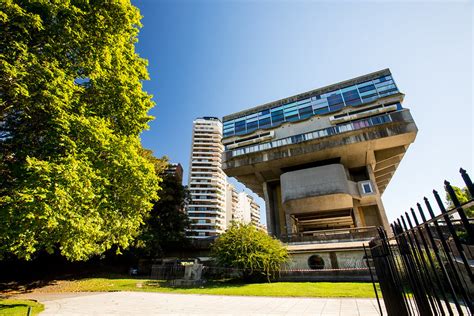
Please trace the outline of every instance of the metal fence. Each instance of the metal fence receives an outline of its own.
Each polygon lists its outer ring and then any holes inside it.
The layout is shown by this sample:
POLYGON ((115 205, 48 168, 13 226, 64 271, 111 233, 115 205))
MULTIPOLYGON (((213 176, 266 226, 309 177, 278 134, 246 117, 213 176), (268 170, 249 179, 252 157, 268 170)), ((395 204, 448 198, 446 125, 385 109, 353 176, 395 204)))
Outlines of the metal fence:
POLYGON ((437 191, 433 191, 434 197, 441 214, 435 215, 432 204, 425 196, 423 206, 418 202, 416 209, 411 209, 391 224, 392 232, 387 233, 383 228, 378 229, 378 237, 372 240, 369 245, 373 264, 377 275, 388 315, 473 315, 474 283, 473 271, 474 267, 474 220, 465 215, 474 209, 474 187, 471 180, 465 170, 461 169, 461 174, 472 199, 461 204, 449 182, 445 181, 445 189, 454 205, 452 209, 447 211, 437 191), (429 214, 428 218, 424 215, 429 214))

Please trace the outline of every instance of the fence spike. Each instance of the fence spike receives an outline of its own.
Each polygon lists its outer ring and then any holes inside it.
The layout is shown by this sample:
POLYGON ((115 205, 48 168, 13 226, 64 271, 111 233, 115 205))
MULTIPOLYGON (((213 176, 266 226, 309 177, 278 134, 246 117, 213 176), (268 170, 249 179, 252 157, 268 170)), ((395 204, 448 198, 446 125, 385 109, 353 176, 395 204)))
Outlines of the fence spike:
POLYGON ((456 208, 462 222, 471 241, 474 241, 474 230, 470 224, 469 221, 453 188, 448 181, 445 181, 445 188, 453 203, 456 208))
POLYGON ((410 229, 413 229, 413 226, 409 216, 408 212, 405 212, 405 216, 409 225, 410 229))
POLYGON ((466 171, 462 168, 460 168, 460 172, 463 179, 469 192, 471 196, 471 198, 474 198, 474 186, 469 176, 466 171))
MULTIPOLYGON (((426 222, 426 217, 425 217, 423 209, 420 203, 417 203, 417 205, 421 218, 423 222, 426 222)), ((426 203, 427 200, 426 197, 424 198, 426 203)))
MULTIPOLYGON (((414 210, 413 208, 410 208, 412 215, 413 218, 416 225, 417 226, 419 226, 419 223, 414 210)), ((421 207, 419 203, 417 203, 418 210, 421 207)))

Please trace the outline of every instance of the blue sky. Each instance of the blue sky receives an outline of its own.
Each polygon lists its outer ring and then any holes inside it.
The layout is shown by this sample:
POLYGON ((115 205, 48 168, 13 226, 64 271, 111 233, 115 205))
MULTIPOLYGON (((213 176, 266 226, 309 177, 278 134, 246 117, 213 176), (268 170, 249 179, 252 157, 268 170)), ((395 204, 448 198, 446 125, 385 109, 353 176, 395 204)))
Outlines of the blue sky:
POLYGON ((362 2, 356 1, 177 1, 137 0, 132 2, 141 9, 143 27, 139 36, 138 53, 149 61, 150 80, 144 83, 145 90, 152 94, 157 105, 150 113, 156 117, 142 137, 144 146, 153 150, 157 156, 167 155, 172 162, 181 162, 187 176, 191 143, 192 120, 201 116, 222 116, 271 101, 389 67, 400 90, 406 94, 404 106, 410 109, 419 129, 415 143, 410 147, 382 198, 390 221, 412 207, 434 188, 441 191, 443 179, 450 179, 455 184, 461 184, 458 168, 462 166, 474 177, 473 158, 473 1, 396 1, 362 2))

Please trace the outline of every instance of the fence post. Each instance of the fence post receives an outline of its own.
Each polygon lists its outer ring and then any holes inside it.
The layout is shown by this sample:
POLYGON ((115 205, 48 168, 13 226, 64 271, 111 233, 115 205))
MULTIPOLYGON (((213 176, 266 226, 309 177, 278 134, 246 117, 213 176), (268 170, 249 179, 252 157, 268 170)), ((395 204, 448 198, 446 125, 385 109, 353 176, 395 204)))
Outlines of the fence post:
POLYGON ((469 265, 468 260, 464 252, 464 250, 460 241, 453 226, 441 199, 437 191, 433 190, 433 193, 440 209, 444 217, 447 226, 453 239, 457 249, 460 255, 463 262, 465 268, 470 278, 471 282, 474 282, 474 276, 471 270, 469 265))
POLYGON ((460 203, 454 191, 454 190, 448 181, 445 181, 444 184, 445 184, 445 188, 451 198, 452 201, 457 210, 458 213, 469 237, 469 240, 474 242, 474 231, 470 224, 460 203))
POLYGON ((366 259, 367 266, 369 270, 370 275, 373 286, 377 301, 380 312, 380 315, 382 316, 383 314, 382 308, 380 303, 379 296, 377 290, 372 272, 370 265, 368 254, 364 243, 363 246, 363 247, 366 259))
MULTIPOLYGON (((431 250, 425 237, 422 230, 422 226, 419 223, 417 217, 413 208, 409 208, 412 214, 412 217, 415 223, 417 231, 422 243, 423 248, 425 249, 425 253, 428 260, 429 266, 431 268, 436 284, 441 295, 444 301, 444 302, 448 302, 448 298, 447 298, 445 290, 440 279, 439 280, 438 272, 435 265, 431 254, 431 250)), ((433 286, 432 290, 439 305, 442 314, 444 315, 444 309, 440 299, 438 297, 436 289, 433 286)), ((450 315, 454 314, 453 313, 449 303, 446 303, 447 308, 450 315)), ((421 209, 420 203, 416 203, 419 210, 421 209)), ((420 249, 420 254, 423 254, 422 249, 420 249)), ((421 255, 422 260, 425 256, 421 255)), ((442 264, 442 262, 439 263, 442 264)), ((428 275, 429 278, 429 272, 428 275)))
POLYGON ((463 179, 469 192, 471 196, 471 198, 474 198, 474 186, 469 176, 466 171, 462 168, 460 168, 460 172, 463 179))
MULTIPOLYGON (((438 247, 434 239, 433 235, 429 226, 426 222, 427 220, 424 214, 420 203, 417 203, 417 207, 419 212, 427 235, 434 253, 440 269, 441 269, 442 275, 448 284, 449 288, 449 291, 453 298, 458 313, 462 313, 462 310, 458 301, 457 295, 452 283, 441 258, 438 247)), ((432 266, 435 271, 435 276, 439 283, 442 294, 447 306, 449 314, 452 315, 452 310, 448 300, 445 293, 443 283, 440 281, 434 265, 432 266)), ((428 203, 426 196, 425 198, 425 202, 428 203)), ((415 221, 418 226, 417 220, 415 217, 415 221)), ((436 220, 434 224, 437 224, 436 220)))
MULTIPOLYGON (((405 232, 409 245, 407 245, 411 259, 415 277, 414 279, 416 288, 420 288, 420 294, 418 300, 420 303, 421 310, 420 313, 424 315, 432 315, 432 311, 436 311, 436 307, 431 295, 425 295, 430 292, 431 287, 429 280, 427 281, 424 276, 423 269, 424 267, 426 272, 427 271, 425 266, 419 260, 416 251, 417 250, 416 246, 420 247, 419 246, 416 240, 414 242, 410 235, 410 231, 402 214, 401 218, 405 232), (427 296, 428 301, 429 302, 425 301, 427 296)), ((408 212, 405 212, 407 220, 412 228, 411 222, 408 216, 408 212)))
MULTIPOLYGON (((473 311, 472 308, 472 304, 461 282, 461 278, 458 273, 449 248, 437 221, 438 220, 434 220, 434 224, 438 235, 446 255, 446 258, 451 269, 453 275, 456 282, 454 284, 458 285, 458 289, 462 296, 465 303, 468 307, 472 314, 473 311)), ((425 196, 425 203, 427 207, 429 213, 432 219, 436 218, 435 217, 434 213, 430 204, 427 198, 425 196)), ((451 282, 450 278, 448 277, 449 282, 451 282)))

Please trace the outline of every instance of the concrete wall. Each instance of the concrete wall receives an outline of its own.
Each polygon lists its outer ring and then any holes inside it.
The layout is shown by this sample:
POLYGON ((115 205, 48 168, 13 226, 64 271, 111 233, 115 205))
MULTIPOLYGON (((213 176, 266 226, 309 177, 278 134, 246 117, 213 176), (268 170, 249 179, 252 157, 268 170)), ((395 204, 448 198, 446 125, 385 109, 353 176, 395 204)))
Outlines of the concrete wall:
POLYGON ((283 202, 286 202, 290 200, 303 198, 311 196, 321 196, 330 194, 343 193, 351 195, 356 193, 351 191, 344 166, 341 164, 333 164, 329 165, 304 169, 285 173, 281 175, 282 197, 283 202))
POLYGON ((287 267, 289 269, 310 269, 308 263, 308 259, 313 255, 318 255, 322 257, 325 263, 324 269, 340 269, 363 268, 367 267, 364 258, 363 260, 364 254, 363 250, 349 250, 347 251, 336 251, 316 252, 294 253, 290 254, 290 261, 287 267))
POLYGON ((351 181, 347 179, 347 174, 343 165, 339 164, 328 165, 304 169, 285 173, 281 175, 282 201, 286 208, 287 213, 299 213, 338 209, 353 208, 353 197, 358 197, 357 186, 351 181))
POLYGON ((274 129, 275 133, 274 139, 280 139, 299 134, 306 133, 312 131, 326 128, 332 126, 329 120, 329 116, 325 116, 323 117, 312 117, 306 120, 302 121, 289 123, 285 123, 278 127, 279 128, 274 129))
POLYGON ((366 226, 378 226, 382 224, 380 218, 378 207, 375 205, 371 205, 369 206, 365 206, 361 207, 362 211, 362 215, 364 219, 366 226))

